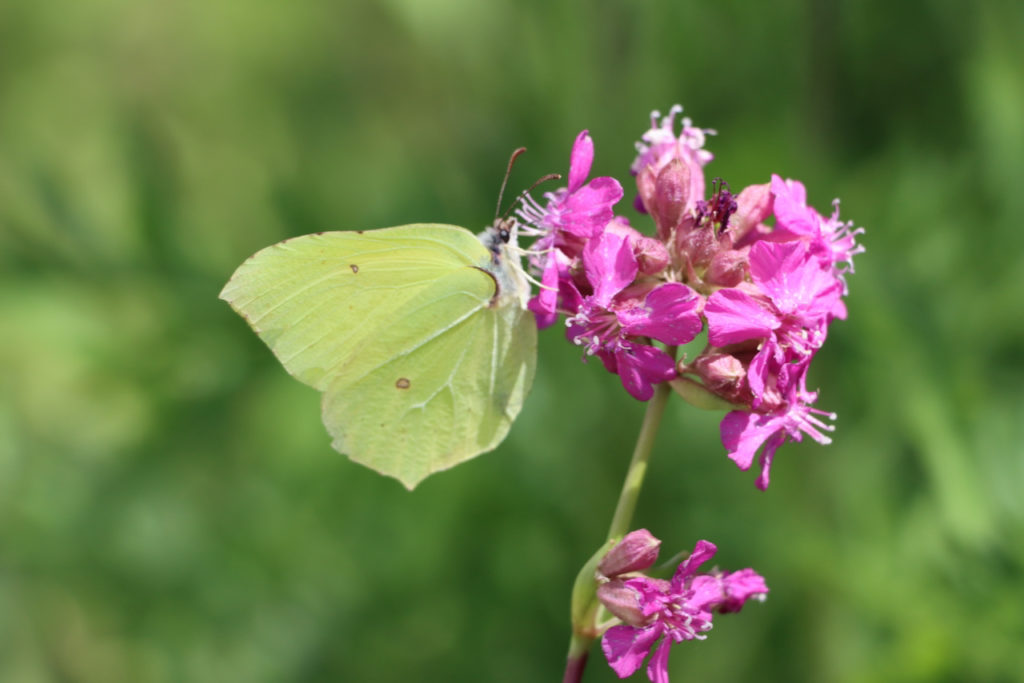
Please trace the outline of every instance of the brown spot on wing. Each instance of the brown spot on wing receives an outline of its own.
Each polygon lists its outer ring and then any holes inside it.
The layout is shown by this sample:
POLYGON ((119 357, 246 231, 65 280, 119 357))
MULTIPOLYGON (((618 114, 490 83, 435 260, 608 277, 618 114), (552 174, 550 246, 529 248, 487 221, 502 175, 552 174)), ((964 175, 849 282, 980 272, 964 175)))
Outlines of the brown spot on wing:
POLYGON ((411 385, 410 379, 402 377, 398 379, 394 385, 399 389, 408 389, 411 385))
POLYGON ((358 273, 359 269, 358 265, 356 264, 350 264, 349 266, 353 273, 358 273))

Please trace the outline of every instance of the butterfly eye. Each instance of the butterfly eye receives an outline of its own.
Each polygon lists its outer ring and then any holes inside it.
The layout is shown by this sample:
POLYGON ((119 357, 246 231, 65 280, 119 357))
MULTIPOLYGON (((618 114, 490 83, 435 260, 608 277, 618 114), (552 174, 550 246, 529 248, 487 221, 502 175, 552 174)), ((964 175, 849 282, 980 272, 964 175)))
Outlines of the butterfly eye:
POLYGON ((508 243, 510 239, 511 235, 509 230, 505 227, 501 227, 498 231, 498 235, 500 239, 503 243, 508 243))

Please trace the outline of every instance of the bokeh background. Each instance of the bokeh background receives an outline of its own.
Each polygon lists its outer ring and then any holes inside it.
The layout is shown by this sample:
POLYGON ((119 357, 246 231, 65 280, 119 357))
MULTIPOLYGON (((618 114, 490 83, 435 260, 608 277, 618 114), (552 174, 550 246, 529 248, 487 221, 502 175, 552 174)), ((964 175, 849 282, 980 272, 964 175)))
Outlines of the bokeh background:
MULTIPOLYGON (((717 415, 671 404, 636 518, 675 550, 713 539, 723 568, 757 567, 772 587, 769 601, 718 621, 708 641, 676 647, 671 660, 673 681, 1024 681, 1024 228, 1024 3, 861 0, 709 3, 546 0, 220 1, 53 0, 0 4, 0 680, 13 682, 558 681, 568 639, 568 591, 577 569, 602 541, 644 407, 553 330, 543 333, 536 385, 518 423, 499 450, 425 482, 413 494, 334 453, 320 425, 317 393, 291 379, 217 293, 236 266, 257 249, 287 237, 322 230, 440 221, 478 228, 489 222, 508 153, 525 144, 511 187, 566 168, 572 139, 586 126, 598 145, 595 172, 623 178, 651 110, 681 102, 697 125, 717 129, 709 173, 739 188, 779 174, 802 179, 820 211, 841 196, 842 216, 868 228, 851 287, 849 320, 835 325, 813 368, 821 406, 840 413, 834 445, 798 444, 781 449, 767 494, 727 459, 718 441, 717 415)), ((616 680, 595 649, 585 681, 616 680)))

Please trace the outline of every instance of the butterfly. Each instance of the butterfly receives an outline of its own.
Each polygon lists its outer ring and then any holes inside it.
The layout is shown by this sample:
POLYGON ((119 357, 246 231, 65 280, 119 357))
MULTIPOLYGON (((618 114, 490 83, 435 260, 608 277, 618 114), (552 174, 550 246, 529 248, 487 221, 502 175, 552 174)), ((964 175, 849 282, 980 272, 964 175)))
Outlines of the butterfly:
POLYGON ((426 477, 496 448, 507 434, 533 382, 536 360, 537 334, 534 316, 526 308, 530 287, 515 244, 515 219, 500 218, 477 236, 463 227, 440 224, 412 224, 372 230, 322 232, 288 239, 257 252, 236 270, 220 294, 248 323, 292 376, 322 392, 322 419, 337 451, 383 474, 396 478, 410 490, 426 477))

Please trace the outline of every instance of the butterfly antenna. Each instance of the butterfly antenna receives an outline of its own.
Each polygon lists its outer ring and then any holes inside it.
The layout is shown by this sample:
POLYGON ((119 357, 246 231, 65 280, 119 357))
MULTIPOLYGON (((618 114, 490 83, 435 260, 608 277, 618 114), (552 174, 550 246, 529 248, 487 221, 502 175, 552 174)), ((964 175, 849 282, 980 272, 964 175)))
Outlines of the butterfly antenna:
POLYGON ((526 196, 531 191, 539 185, 550 180, 558 180, 562 178, 562 175, 557 173, 552 173, 543 176, 537 180, 528 188, 519 193, 516 200, 510 206, 508 210, 502 215, 502 219, 505 219, 515 206, 516 202, 526 196))
POLYGON ((495 219, 497 219, 500 213, 500 208, 502 201, 504 192, 513 166, 517 158, 526 151, 526 147, 519 147, 512 152, 509 160, 504 178, 500 188, 498 198, 495 215, 495 219))

